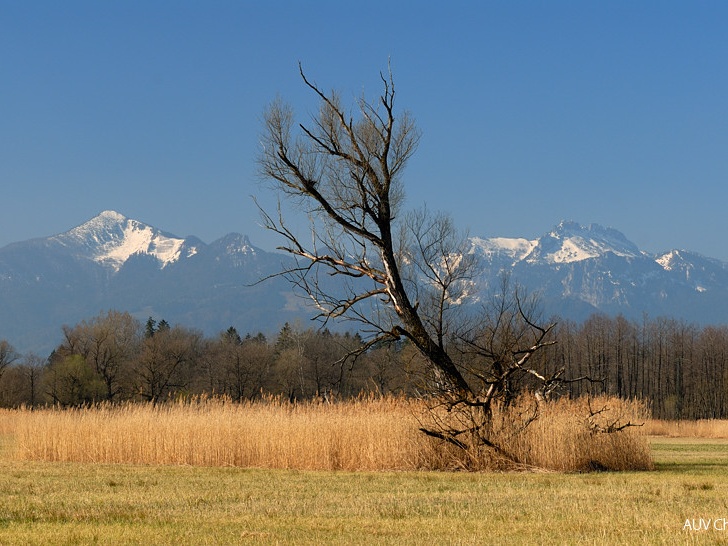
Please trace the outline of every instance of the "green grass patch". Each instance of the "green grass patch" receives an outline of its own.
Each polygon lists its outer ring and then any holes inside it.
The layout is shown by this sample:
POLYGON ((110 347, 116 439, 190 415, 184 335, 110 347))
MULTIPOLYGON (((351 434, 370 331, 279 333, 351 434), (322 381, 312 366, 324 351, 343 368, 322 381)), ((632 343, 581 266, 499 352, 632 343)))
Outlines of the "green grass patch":
POLYGON ((706 439, 653 437, 651 441, 656 467, 659 470, 683 471, 692 473, 707 472, 728 468, 728 439, 706 439))
POLYGON ((728 543, 728 531, 683 531, 685 520, 728 518, 728 441, 672 439, 653 440, 657 471, 578 474, 546 473, 320 472, 177 466, 143 466, 0 461, 0 545, 63 544, 324 544, 605 544, 728 543))

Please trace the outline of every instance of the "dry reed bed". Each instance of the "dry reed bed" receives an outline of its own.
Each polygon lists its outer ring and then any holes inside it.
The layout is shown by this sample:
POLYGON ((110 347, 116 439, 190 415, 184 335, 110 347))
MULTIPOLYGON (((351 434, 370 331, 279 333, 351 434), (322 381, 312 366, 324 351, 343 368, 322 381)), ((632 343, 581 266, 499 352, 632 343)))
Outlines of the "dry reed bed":
MULTIPOLYGON (((645 405, 637 401, 627 401, 617 398, 604 396, 574 399, 564 398, 541 405, 538 418, 531 422, 524 430, 523 423, 534 411, 535 403, 532 396, 523 396, 505 411, 496 412, 491 438, 499 445, 505 447, 508 452, 518 463, 503 458, 491 450, 486 449, 471 454, 462 466, 472 470, 510 470, 515 469, 560 471, 565 472, 603 470, 648 470, 654 468, 651 448, 641 426, 629 427, 618 432, 606 433, 597 431, 628 423, 643 425, 649 414, 645 405)), ((439 446, 439 459, 446 462, 449 451, 451 467, 456 468, 463 457, 455 450, 439 446)))
POLYGON ((391 399, 359 401, 327 405, 313 403, 291 404, 277 400, 238 404, 218 399, 208 399, 191 402, 158 405, 144 404, 104 405, 83 409, 49 409, 20 413, 17 419, 15 454, 19 459, 80 462, 290 468, 313 470, 373 470, 382 468, 401 469, 417 466, 409 457, 417 433, 406 401, 391 399))
POLYGON ((650 419, 646 422, 644 428, 644 433, 653 436, 678 437, 723 439, 728 437, 728 420, 704 419, 692 421, 684 420, 671 421, 650 419))
MULTIPOLYGON (((470 454, 470 464, 462 464, 463 453, 419 432, 420 421, 426 416, 422 402, 394 398, 374 398, 327 404, 312 402, 293 404, 277 399, 235 404, 223 399, 206 399, 158 405, 144 404, 103 405, 82 409, 0 410, 0 433, 12 438, 12 456, 21 460, 69 461, 73 462, 253 467, 311 470, 403 470, 468 468, 478 470, 505 468, 487 452, 470 454)), ((509 449, 523 461, 523 467, 570 471, 608 468, 618 470, 652 468, 650 449, 646 438, 633 429, 614 434, 591 434, 584 425, 584 401, 563 400, 549 405, 542 414, 524 433, 510 436, 504 431, 509 449)), ((615 412, 639 412, 618 400, 609 400, 615 412)))

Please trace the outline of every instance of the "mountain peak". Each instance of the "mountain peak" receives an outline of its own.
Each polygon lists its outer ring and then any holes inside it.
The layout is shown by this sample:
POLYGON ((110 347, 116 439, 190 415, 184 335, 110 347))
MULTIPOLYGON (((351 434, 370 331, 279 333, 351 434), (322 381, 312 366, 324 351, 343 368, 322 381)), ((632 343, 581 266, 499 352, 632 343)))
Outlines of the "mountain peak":
POLYGON ((148 254, 157 258, 163 267, 179 259, 184 240, 168 234, 136 220, 130 219, 116 211, 106 210, 83 224, 51 239, 67 247, 75 247, 78 254, 87 256, 94 261, 118 271, 130 256, 137 254, 148 254))
POLYGON ((520 261, 530 253, 537 244, 537 240, 530 240, 523 238, 492 237, 485 239, 477 237, 472 237, 471 242, 474 248, 478 250, 482 255, 490 259, 498 257, 503 257, 513 263, 520 261))
POLYGON ((622 257, 634 257, 642 255, 639 248, 625 237, 622 233, 612 228, 606 228, 598 224, 592 224, 585 226, 573 221, 562 221, 547 234, 539 239, 533 251, 526 259, 530 262, 544 261, 548 263, 569 263, 599 257, 609 253, 622 257))
POLYGON ((592 223, 586 226, 574 221, 562 221, 549 233, 557 238, 570 237, 580 237, 585 238, 608 239, 612 241, 618 241, 620 245, 625 244, 635 246, 625 236, 624 234, 614 228, 604 227, 596 223, 592 223))
POLYGON ((112 210, 105 210, 100 213, 96 218, 106 221, 107 220, 113 222, 117 222, 121 223, 127 219, 124 215, 112 210))
POLYGON ((256 256, 258 251, 249 240, 248 236, 237 233, 230 233, 214 242, 209 246, 235 263, 240 263, 245 260, 245 256, 256 256))
POLYGON ((86 238, 89 234, 98 233, 114 229, 119 226, 127 222, 127 217, 115 211, 110 210, 106 210, 80 225, 61 235, 71 235, 78 238, 86 238))

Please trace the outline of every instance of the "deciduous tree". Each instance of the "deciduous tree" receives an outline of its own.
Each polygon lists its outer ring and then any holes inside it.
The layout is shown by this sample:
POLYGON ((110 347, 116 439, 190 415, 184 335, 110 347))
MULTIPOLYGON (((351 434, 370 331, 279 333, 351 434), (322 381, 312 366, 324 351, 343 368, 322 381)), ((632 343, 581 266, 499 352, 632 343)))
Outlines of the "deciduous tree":
POLYGON ((273 184, 280 196, 310 216, 310 237, 301 237, 290 227, 280 205, 276 214, 261 211, 266 226, 285 240, 280 249, 295 257, 297 264, 281 273, 313 301, 323 322, 340 318, 358 321, 368 338, 361 351, 382 342, 406 339, 430 363, 432 393, 449 409, 464 408, 474 419, 463 425, 422 429, 461 447, 489 441, 485 432, 492 405, 510 394, 508 384, 521 373, 541 382, 541 392, 551 391, 561 379, 561 370, 547 376, 527 365, 533 355, 548 344, 552 325, 541 327, 530 319, 526 308, 518 297, 497 312, 494 325, 479 329, 462 320, 461 310, 476 276, 477 266, 465 235, 457 232, 450 217, 424 210, 408 213, 404 210, 403 171, 419 145, 420 133, 410 113, 396 111, 396 90, 391 70, 381 76, 382 91, 375 102, 361 97, 351 111, 345 107, 338 92, 326 92, 300 69, 302 81, 318 100, 321 107, 308 124, 296 123, 292 108, 278 99, 265 110, 259 162, 262 175, 273 184), (450 345, 466 346, 481 355, 484 370, 455 359, 450 345), (502 351, 496 354, 492 343, 502 344, 502 351))
POLYGON ((110 401, 115 400, 129 386, 126 382, 126 377, 139 345, 141 324, 128 313, 112 310, 81 322, 73 327, 63 326, 64 342, 57 351, 59 356, 79 355, 84 359, 105 385, 105 398, 110 401))
POLYGON ((17 352, 9 342, 5 340, 0 340, 0 379, 7 368, 15 362, 21 356, 17 352))

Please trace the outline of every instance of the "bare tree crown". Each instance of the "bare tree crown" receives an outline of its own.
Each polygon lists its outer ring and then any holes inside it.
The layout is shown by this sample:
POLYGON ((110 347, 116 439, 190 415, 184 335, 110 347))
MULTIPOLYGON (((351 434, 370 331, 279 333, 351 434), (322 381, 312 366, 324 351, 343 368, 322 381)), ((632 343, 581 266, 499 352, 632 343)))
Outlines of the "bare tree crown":
MULTIPOLYGON (((301 76, 306 85, 320 98, 320 109, 309 125, 300 124, 298 134, 293 136, 294 116, 291 107, 277 100, 267 109, 264 119, 263 150, 260 159, 262 174, 278 183, 283 192, 296 198, 305 198, 301 202, 310 213, 323 213, 330 227, 337 227, 337 234, 364 239, 378 248, 388 244, 389 226, 402 197, 400 175, 418 145, 420 134, 410 116, 406 113, 396 120, 394 116, 395 89, 391 73, 386 77, 382 75, 384 90, 377 103, 372 105, 363 98, 359 100, 357 118, 346 113, 336 92, 326 94, 307 78, 301 68, 301 76)), ((328 244, 340 242, 339 238, 330 241, 320 234, 321 241, 328 244)))

